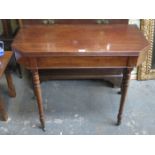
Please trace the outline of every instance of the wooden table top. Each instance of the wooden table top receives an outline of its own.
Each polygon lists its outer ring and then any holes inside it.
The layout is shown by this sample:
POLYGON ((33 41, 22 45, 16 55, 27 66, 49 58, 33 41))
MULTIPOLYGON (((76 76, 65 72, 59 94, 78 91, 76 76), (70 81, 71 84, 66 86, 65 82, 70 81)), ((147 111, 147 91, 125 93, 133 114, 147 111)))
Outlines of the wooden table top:
POLYGON ((53 55, 60 56, 65 55, 70 56, 68 55, 75 56, 91 56, 95 55, 100 56, 138 56, 140 52, 144 51, 148 46, 148 42, 145 38, 141 31, 134 25, 94 25, 56 25, 51 26, 33 26, 21 28, 16 36, 12 45, 12 50, 21 53, 24 55, 33 55, 38 56, 53 55))
POLYGON ((13 53, 10 51, 6 51, 4 55, 0 57, 0 78, 1 78, 10 60, 13 53))

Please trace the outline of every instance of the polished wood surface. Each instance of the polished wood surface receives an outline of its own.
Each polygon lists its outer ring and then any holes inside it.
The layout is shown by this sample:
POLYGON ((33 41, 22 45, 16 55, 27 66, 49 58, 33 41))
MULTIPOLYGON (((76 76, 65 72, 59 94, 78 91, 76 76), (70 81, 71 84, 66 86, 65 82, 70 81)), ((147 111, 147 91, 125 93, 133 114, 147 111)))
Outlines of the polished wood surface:
MULTIPOLYGON (((118 78, 112 77, 108 77, 108 79, 104 77, 103 78, 103 74, 96 76, 95 71, 96 73, 96 69, 86 68, 82 68, 77 71, 77 69, 65 69, 64 68, 63 73, 61 69, 61 74, 58 75, 56 70, 55 69, 43 70, 39 71, 40 76, 40 80, 44 80, 59 79, 97 79, 99 78, 105 80, 109 82, 115 87, 120 87, 122 79, 121 77, 116 77, 118 78), (91 75, 90 77, 90 73, 91 71, 91 75), (87 73, 89 74, 84 74, 87 73), (70 71, 70 75, 69 73, 70 71)), ((124 24, 128 25, 128 19, 21 19, 19 20, 20 26, 20 28, 35 25, 39 25, 52 26, 55 24, 70 24, 74 25, 89 24, 101 25, 110 24, 124 24)), ((119 69, 118 71, 115 69, 114 75, 117 72, 117 75, 119 75, 119 69)), ((104 72, 106 74, 107 69, 106 71, 103 67, 102 72, 104 72)), ((108 72, 110 70, 109 68, 108 72)))
MULTIPOLYGON (((13 54, 11 51, 6 51, 4 55, 0 57, 0 79, 5 72, 5 74, 8 86, 8 93, 10 97, 15 97, 16 95, 16 93, 12 78, 11 74, 8 68, 7 67, 8 64, 13 54)), ((8 115, 5 109, 5 104, 1 94, 1 89, 0 92, 0 116, 1 120, 7 121, 6 120, 8 119, 8 115)))
POLYGON ((41 124, 43 129, 45 126, 41 92, 39 76, 38 69, 77 69, 85 68, 104 69, 102 68, 111 69, 120 69, 124 70, 122 86, 121 99, 119 111, 118 116, 117 124, 120 124, 121 120, 126 97, 127 87, 131 71, 133 67, 137 66, 143 62, 145 58, 146 52, 149 46, 147 41, 144 36, 136 26, 132 25, 114 25, 64 25, 44 26, 34 26, 22 28, 17 35, 12 45, 12 50, 15 52, 17 61, 32 72, 33 79, 34 83, 35 94, 37 99, 41 124))
POLYGON ((70 56, 68 55, 75 56, 115 56, 138 56, 140 51, 142 51, 148 44, 143 35, 136 26, 130 25, 73 25, 56 25, 52 26, 34 26, 23 28, 21 28, 19 32, 15 38, 15 40, 12 45, 12 48, 15 48, 16 51, 25 55, 33 55, 38 56, 36 55, 53 56, 70 56))

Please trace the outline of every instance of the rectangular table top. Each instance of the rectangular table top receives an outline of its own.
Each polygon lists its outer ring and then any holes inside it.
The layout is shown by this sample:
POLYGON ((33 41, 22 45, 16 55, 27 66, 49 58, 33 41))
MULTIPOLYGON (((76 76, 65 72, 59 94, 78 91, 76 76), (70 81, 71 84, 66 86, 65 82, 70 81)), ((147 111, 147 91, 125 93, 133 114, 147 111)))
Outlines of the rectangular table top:
POLYGON ((43 56, 47 55, 54 56, 60 56, 64 55, 69 56, 69 55, 74 56, 103 56, 138 56, 140 52, 141 52, 147 48, 149 44, 140 30, 134 25, 94 25, 58 25, 56 24, 52 26, 32 26, 21 28, 16 36, 12 45, 12 50, 22 54, 32 56, 32 55, 39 56, 43 56))

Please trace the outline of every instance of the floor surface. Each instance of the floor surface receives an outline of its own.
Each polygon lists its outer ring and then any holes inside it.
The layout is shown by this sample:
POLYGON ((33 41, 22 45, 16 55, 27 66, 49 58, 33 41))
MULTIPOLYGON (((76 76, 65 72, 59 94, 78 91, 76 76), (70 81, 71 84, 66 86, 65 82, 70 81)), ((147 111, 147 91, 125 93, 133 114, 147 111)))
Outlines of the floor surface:
POLYGON ((123 120, 120 126, 115 126, 119 105, 120 97, 121 96, 117 94, 118 90, 117 88, 111 88, 107 83, 102 80, 67 80, 61 81, 55 80, 41 83, 44 107, 45 112, 46 124, 46 132, 44 132, 38 127, 40 126, 36 102, 30 83, 25 75, 21 80, 17 75, 13 75, 14 82, 16 89, 17 94, 16 98, 9 98, 7 90, 7 86, 4 76, 0 81, 3 97, 6 104, 6 108, 8 112, 9 118, 7 122, 0 121, 0 134, 3 135, 42 135, 46 134, 53 135, 132 135, 155 134, 155 83, 153 80, 147 81, 140 81, 132 80, 130 83, 128 94, 124 111, 123 120))

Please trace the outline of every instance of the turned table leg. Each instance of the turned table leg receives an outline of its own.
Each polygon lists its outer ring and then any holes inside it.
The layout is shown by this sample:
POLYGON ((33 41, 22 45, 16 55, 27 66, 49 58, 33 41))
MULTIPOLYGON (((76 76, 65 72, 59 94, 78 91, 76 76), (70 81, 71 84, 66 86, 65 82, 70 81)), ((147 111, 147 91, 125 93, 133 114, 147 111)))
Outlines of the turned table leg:
POLYGON ((4 102, 2 96, 1 95, 1 91, 0 94, 0 116, 1 120, 6 121, 7 121, 8 117, 8 115, 6 111, 5 110, 4 102))
POLYGON ((117 118, 117 125, 120 125, 121 123, 122 115, 125 103, 125 101, 127 93, 129 83, 130 79, 131 71, 133 69, 129 68, 125 68, 123 71, 123 76, 121 88, 121 97, 119 111, 117 118))
POLYGON ((8 86, 8 92, 10 97, 15 97, 16 95, 15 87, 14 86, 12 78, 10 71, 6 70, 5 73, 6 78, 8 86))
POLYGON ((40 83, 39 77, 38 70, 32 70, 33 81, 34 87, 34 91, 37 101, 39 113, 41 125, 42 129, 45 130, 45 124, 44 117, 44 113, 42 101, 42 96, 41 92, 40 83))

